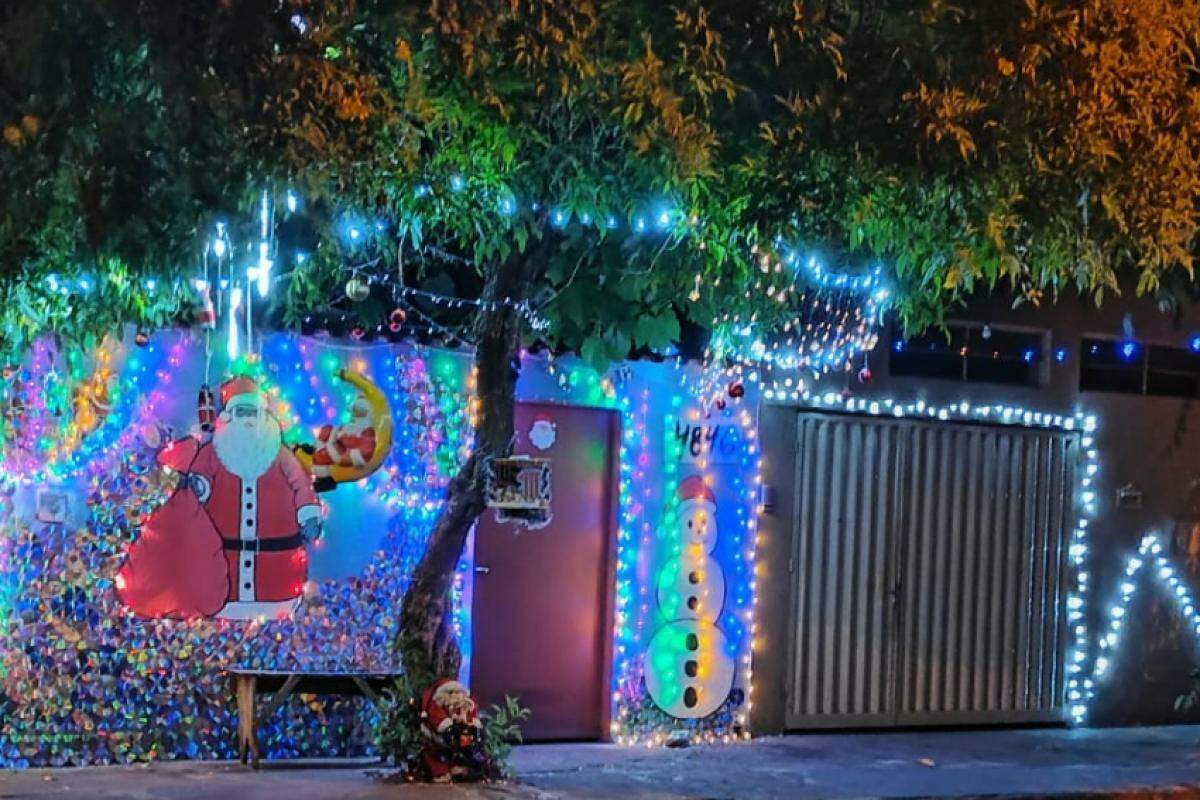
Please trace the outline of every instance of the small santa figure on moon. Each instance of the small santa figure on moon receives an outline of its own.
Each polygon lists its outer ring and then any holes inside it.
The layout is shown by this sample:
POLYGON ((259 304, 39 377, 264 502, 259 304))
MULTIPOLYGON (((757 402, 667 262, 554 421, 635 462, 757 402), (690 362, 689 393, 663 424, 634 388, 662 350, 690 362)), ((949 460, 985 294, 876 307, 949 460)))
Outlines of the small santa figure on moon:
POLYGON ((359 393, 351 407, 351 422, 337 426, 325 425, 317 433, 318 442, 312 456, 312 474, 318 478, 330 476, 333 467, 338 466, 364 468, 376 452, 376 431, 372 423, 372 408, 366 397, 359 393))

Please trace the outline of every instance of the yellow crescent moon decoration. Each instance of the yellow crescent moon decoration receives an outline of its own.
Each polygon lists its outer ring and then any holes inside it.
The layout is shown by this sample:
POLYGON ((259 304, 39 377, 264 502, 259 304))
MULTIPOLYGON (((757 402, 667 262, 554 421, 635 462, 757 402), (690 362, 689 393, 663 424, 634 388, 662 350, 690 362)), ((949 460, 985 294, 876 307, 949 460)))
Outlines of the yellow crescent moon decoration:
MULTIPOLYGON (((371 456, 363 466, 330 466, 329 477, 336 484, 357 481, 367 477, 377 470, 391 449, 393 432, 390 408, 383 392, 362 374, 343 369, 337 374, 360 391, 370 408, 370 425, 375 429, 375 446, 371 456)), ((307 472, 312 472, 312 454, 301 448, 294 448, 295 455, 307 472)))

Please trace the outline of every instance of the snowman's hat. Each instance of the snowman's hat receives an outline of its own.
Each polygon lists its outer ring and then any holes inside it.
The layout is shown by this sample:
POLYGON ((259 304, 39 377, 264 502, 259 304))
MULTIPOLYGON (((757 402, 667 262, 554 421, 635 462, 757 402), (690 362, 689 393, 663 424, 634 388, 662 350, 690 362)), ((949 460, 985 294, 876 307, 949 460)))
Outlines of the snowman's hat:
POLYGON ((710 488, 705 482, 703 478, 697 475, 691 475, 680 482, 677 491, 677 495, 680 502, 699 500, 715 505, 715 496, 710 488))

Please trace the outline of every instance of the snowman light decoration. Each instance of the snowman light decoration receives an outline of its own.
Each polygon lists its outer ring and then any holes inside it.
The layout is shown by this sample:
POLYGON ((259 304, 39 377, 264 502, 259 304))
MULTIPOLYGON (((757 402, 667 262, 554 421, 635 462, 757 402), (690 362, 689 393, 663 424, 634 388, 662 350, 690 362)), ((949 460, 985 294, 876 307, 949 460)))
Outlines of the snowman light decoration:
POLYGON ((676 518, 679 541, 678 555, 667 562, 657 579, 657 596, 664 623, 650 642, 646 656, 645 681, 651 699, 665 712, 679 719, 697 719, 715 712, 729 695, 734 680, 734 662, 728 651, 727 637, 717 625, 725 598, 725 581, 720 565, 712 556, 718 538, 715 495, 700 475, 691 475, 679 483, 676 518))

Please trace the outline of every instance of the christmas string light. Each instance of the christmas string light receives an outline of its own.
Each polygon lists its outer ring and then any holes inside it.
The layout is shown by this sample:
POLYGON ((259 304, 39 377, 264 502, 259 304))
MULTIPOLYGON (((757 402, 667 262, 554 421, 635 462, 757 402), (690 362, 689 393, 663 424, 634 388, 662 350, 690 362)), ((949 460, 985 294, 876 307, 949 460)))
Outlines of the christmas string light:
MULTIPOLYGON (((72 418, 49 440, 43 451, 48 453, 43 467, 6 449, 0 454, 0 485, 33 485, 70 479, 88 473, 94 475, 110 470, 136 436, 141 434, 140 426, 146 419, 152 419, 158 406, 166 396, 160 387, 167 386, 184 350, 191 341, 183 336, 168 351, 151 341, 146 347, 128 351, 123 361, 120 374, 109 390, 112 408, 96 428, 85 437, 78 432, 78 420, 72 418)), ((45 426, 34 421, 33 429, 44 430, 45 426)), ((44 407, 44 403, 34 402, 35 409, 44 407)))
POLYGON ((1088 701, 1094 698, 1096 687, 1109 673, 1124 629, 1128 623, 1128 611, 1137 590, 1137 579, 1144 573, 1157 580, 1181 614, 1186 627, 1195 638, 1196 645, 1200 645, 1200 611, 1186 582, 1166 556, 1162 536, 1157 532, 1149 532, 1142 537, 1137 552, 1126 560, 1118 588, 1120 598, 1108 608, 1107 628, 1096 644, 1097 652, 1091 678, 1082 682, 1076 689, 1071 700, 1081 706, 1077 717, 1084 718, 1088 701))
POLYGON ((537 313, 528 301, 515 301, 509 298, 493 301, 474 298, 465 298, 447 295, 407 286, 397 286, 394 290, 398 297, 408 300, 418 298, 432 302, 436 305, 450 309, 470 308, 487 312, 493 312, 500 308, 513 308, 523 317, 533 331, 544 331, 548 326, 548 321, 537 313))
MULTIPOLYGON (((814 256, 804 258, 776 239, 774 255, 751 248, 760 272, 742 288, 743 299, 749 302, 765 296, 779 306, 776 311, 760 309, 749 312, 724 312, 714 317, 712 337, 703 357, 706 367, 693 390, 712 402, 720 402, 729 389, 748 382, 763 384, 764 398, 799 400, 807 389, 801 374, 810 373, 816 378, 840 366, 848 369, 856 356, 870 352, 878 342, 878 329, 891 292, 882 285, 882 271, 878 266, 862 276, 827 271, 814 256)), ((699 275, 691 298, 699 299, 699 275)))
MULTIPOLYGON (((434 368, 413 367, 409 384, 396 367, 425 361, 411 348, 372 349, 366 358, 340 350, 337 365, 325 362, 323 344, 286 337, 267 337, 261 361, 249 357, 235 367, 260 375, 276 409, 294 406, 305 424, 327 420, 330 399, 309 401, 308 393, 320 394, 334 368, 360 368, 386 386, 398 425, 409 433, 397 439, 384 468, 358 488, 372 496, 411 492, 411 501, 390 505, 388 531, 375 560, 353 579, 321 582, 291 620, 241 623, 224 620, 137 620, 116 604, 111 575, 144 510, 158 503, 171 486, 153 466, 153 452, 131 439, 120 470, 91 471, 85 527, 42 525, 14 513, 12 498, 37 489, 22 483, 0 488, 0 672, 10 702, 0 720, 0 766, 123 762, 161 757, 231 758, 235 713, 214 663, 260 668, 282 668, 387 670, 395 667, 386 660, 396 629, 395 610, 441 504, 450 464, 460 452, 465 409, 466 361, 459 355, 432 353, 434 368), (300 344, 308 346, 318 382, 313 386, 301 360, 300 344), (456 416, 439 420, 443 407, 456 416)), ((354 755, 372 752, 368 735, 374 712, 353 702, 313 698, 321 723, 292 704, 264 724, 262 739, 269 757, 314 753, 354 755)), ((131 369, 127 379, 150 374, 154 383, 145 400, 155 399, 173 350, 153 341, 133 353, 140 358, 161 349, 166 355, 131 369)), ((128 428, 120 420, 137 418, 132 391, 113 408, 110 425, 128 428)), ((171 375, 199 356, 194 342, 182 336, 181 363, 169 369, 171 375)), ((332 399, 342 391, 331 383, 332 399)))
POLYGON ((630 498, 623 508, 620 539, 633 554, 620 557, 617 568, 617 628, 614 632, 615 651, 612 736, 619 744, 657 746, 684 734, 693 743, 737 740, 749 735, 746 725, 751 683, 751 656, 755 586, 754 582, 760 467, 754 415, 746 408, 704 411, 686 390, 651 399, 646 391, 634 417, 633 436, 626 432, 623 448, 622 496, 630 498), (661 574, 683 555, 677 493, 681 484, 681 437, 694 426, 713 434, 716 426, 727 426, 737 432, 733 461, 717 465, 704 453, 688 464, 690 480, 700 477, 706 485, 727 485, 719 494, 718 531, 711 557, 726 586, 721 614, 708 624, 704 613, 696 623, 700 643, 697 674, 703 676, 721 660, 730 659, 734 666, 733 688, 711 714, 692 719, 673 719, 647 695, 644 677, 647 670, 658 670, 657 681, 688 683, 695 683, 671 667, 682 654, 670 648, 687 646, 682 639, 672 644, 670 635, 657 651, 648 650, 648 636, 672 626, 681 598, 661 593, 661 574), (650 420, 652 408, 664 408, 655 421, 663 446, 660 450, 651 447, 650 420), (726 651, 705 650, 706 639, 712 648, 722 641, 726 651), (662 512, 653 516, 650 505, 661 505, 662 512), (705 632, 710 624, 720 635, 705 632))

